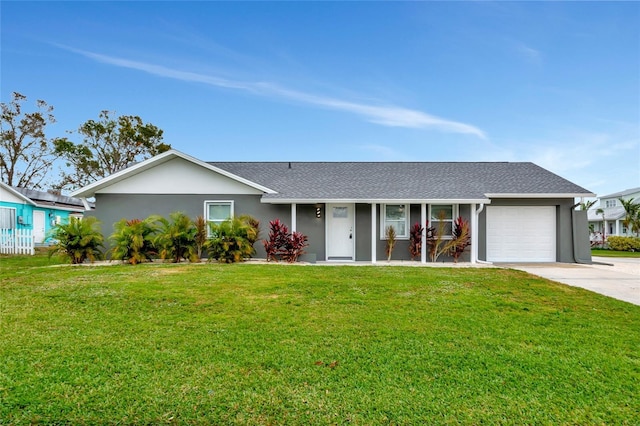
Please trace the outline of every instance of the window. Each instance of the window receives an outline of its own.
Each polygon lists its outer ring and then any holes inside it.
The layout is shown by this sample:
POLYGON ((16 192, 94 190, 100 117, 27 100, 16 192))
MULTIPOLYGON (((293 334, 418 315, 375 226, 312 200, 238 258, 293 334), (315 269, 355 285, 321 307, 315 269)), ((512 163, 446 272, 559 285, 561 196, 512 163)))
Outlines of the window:
POLYGON ((441 226, 443 227, 443 238, 450 238, 453 233, 453 226, 454 218, 457 213, 457 205, 430 205, 429 208, 430 211, 429 216, 429 226, 434 228, 437 234, 441 226))
POLYGON ((408 238, 409 205, 403 204, 387 204, 383 206, 383 215, 381 235, 381 239, 384 239, 386 234, 386 230, 390 225, 395 229, 397 238, 408 238))
POLYGON ((616 205, 616 201, 615 199, 613 200, 606 200, 605 202, 605 206, 606 208, 615 207, 616 205))
POLYGON ((13 208, 0 208, 0 229, 12 229, 16 228, 16 210, 13 208))
POLYGON ((205 217, 207 222, 219 224, 228 219, 233 217, 234 211, 234 205, 233 201, 205 201, 205 217))

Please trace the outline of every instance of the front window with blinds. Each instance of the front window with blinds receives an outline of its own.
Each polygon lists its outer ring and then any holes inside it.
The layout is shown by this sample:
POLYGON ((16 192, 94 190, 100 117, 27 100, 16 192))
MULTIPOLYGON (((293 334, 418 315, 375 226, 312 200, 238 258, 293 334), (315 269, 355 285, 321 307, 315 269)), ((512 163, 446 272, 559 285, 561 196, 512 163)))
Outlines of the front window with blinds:
POLYGON ((14 208, 10 208, 0 207, 0 229, 16 229, 16 211, 14 208))
POLYGON ((453 233, 453 225, 456 207, 455 205, 430 205, 430 226, 435 229, 436 234, 442 232, 443 238, 451 238, 453 233))
POLYGON ((233 209, 234 205, 233 201, 205 201, 205 214, 206 220, 210 223, 214 223, 219 224, 228 219, 232 217, 234 213, 233 209))
POLYGON ((386 234, 386 230, 390 225, 394 228, 397 238, 408 238, 408 231, 409 209, 407 204, 385 204, 383 208, 381 236, 383 240, 386 234))

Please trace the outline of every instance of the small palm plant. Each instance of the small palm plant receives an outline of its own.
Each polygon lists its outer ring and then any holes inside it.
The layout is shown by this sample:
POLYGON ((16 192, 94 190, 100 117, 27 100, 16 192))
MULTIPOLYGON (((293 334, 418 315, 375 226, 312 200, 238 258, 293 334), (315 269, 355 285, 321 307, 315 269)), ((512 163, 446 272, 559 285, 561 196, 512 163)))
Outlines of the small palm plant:
POLYGON ((457 263, 459 258, 464 252, 466 248, 470 245, 470 229, 469 222, 462 217, 458 217, 454 222, 453 231, 453 235, 452 246, 450 249, 450 253, 454 259, 454 263, 457 263))
POLYGON ((214 259, 220 262, 229 263, 240 262, 247 258, 251 257, 255 252, 253 242, 257 240, 257 234, 258 230, 241 218, 235 217, 219 223, 210 223, 210 237, 206 244, 210 259, 214 259))
POLYGON ((56 254, 70 260, 72 264, 80 264, 89 259, 92 263, 97 259, 101 259, 104 238, 99 229, 99 223, 95 217, 78 218, 70 217, 68 222, 56 225, 51 232, 50 236, 56 243, 49 250, 50 257, 56 254))
POLYGON ((156 252, 153 242, 154 235, 157 229, 156 221, 160 220, 158 216, 151 216, 143 220, 139 219, 123 219, 114 224, 114 233, 108 238, 113 242, 113 246, 110 252, 112 259, 125 261, 133 265, 147 261, 151 261, 156 252))
POLYGON ((385 231, 386 239, 386 249, 387 261, 391 260, 392 253, 396 243, 396 232, 394 227, 392 226, 388 226, 385 231))
POLYGON ((195 244, 197 255, 198 260, 202 258, 203 250, 207 240, 207 223, 203 216, 198 216, 194 221, 194 225, 196 229, 195 240, 195 244))
POLYGON ((170 214, 170 219, 161 218, 157 221, 159 225, 154 240, 154 244, 157 249, 161 259, 165 259, 170 258, 174 263, 178 263, 183 259, 193 262, 199 261, 196 246, 196 240, 197 230, 193 222, 187 215, 182 212, 175 212, 170 214))

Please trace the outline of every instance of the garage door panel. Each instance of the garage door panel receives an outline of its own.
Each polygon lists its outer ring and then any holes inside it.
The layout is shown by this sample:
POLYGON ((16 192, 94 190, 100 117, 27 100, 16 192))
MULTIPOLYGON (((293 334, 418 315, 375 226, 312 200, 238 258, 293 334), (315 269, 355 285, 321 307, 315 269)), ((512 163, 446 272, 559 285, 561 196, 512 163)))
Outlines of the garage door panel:
POLYGON ((488 206, 487 211, 487 260, 495 262, 554 262, 556 258, 556 212, 554 206, 488 206))

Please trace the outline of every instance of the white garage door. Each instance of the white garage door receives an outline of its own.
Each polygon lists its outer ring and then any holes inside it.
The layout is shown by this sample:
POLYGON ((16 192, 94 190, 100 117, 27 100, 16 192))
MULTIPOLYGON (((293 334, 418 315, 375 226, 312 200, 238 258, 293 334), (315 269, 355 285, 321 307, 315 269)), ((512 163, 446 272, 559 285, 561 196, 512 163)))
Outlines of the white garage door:
POLYGON ((487 260, 494 262, 556 262, 556 208, 552 206, 487 206, 487 260))

